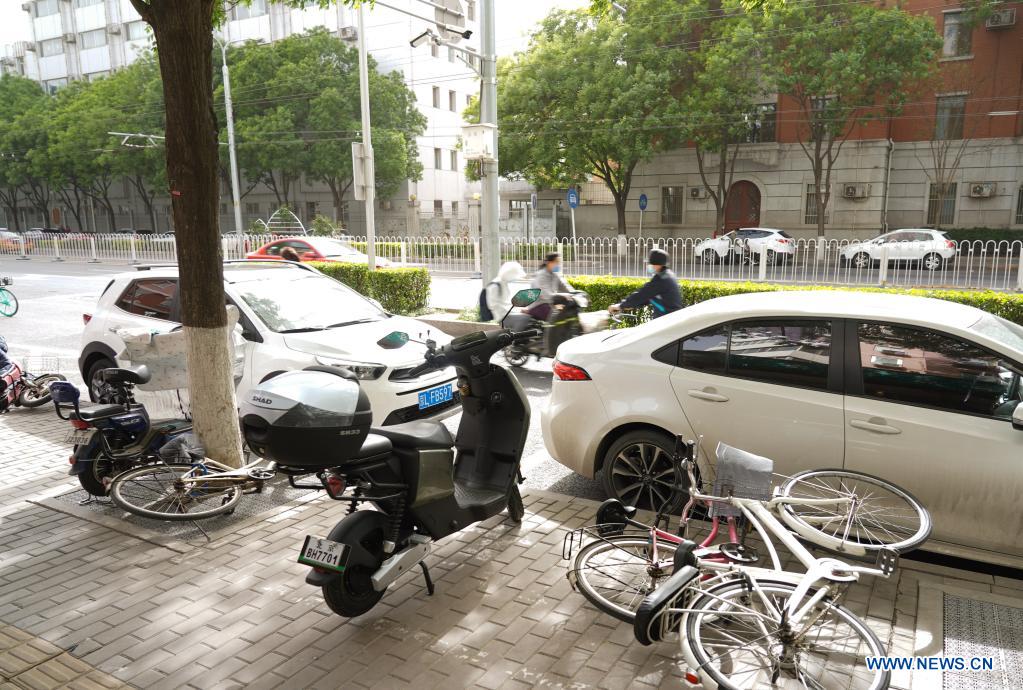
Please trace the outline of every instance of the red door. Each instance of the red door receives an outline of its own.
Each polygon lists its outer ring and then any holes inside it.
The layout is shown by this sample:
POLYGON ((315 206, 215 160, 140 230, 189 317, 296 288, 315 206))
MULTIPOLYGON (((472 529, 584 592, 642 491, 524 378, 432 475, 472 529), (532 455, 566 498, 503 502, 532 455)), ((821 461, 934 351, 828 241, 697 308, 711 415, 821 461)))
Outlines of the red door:
POLYGON ((726 232, 742 227, 757 227, 760 222, 760 205, 761 199, 759 190, 756 185, 748 181, 739 181, 732 184, 727 197, 724 222, 726 232))

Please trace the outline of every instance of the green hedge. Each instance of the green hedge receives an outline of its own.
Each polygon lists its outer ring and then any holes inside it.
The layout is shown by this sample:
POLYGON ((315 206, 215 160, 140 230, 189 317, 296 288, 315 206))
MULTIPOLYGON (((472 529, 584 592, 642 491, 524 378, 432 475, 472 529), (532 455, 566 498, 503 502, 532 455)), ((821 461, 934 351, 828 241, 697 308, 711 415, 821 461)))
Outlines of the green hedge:
MULTIPOLYGON (((470 258, 472 254, 471 246, 463 242, 442 243, 428 240, 422 241, 411 240, 406 243, 408 261, 437 258, 470 258)), ((502 249, 502 260, 514 260, 540 263, 545 255, 555 249, 553 244, 521 244, 502 249)), ((376 254, 397 260, 401 255, 401 243, 386 241, 384 242, 375 242, 376 254)), ((574 255, 573 246, 563 245, 558 248, 565 260, 571 260, 574 255)), ((355 249, 365 252, 367 243, 360 241, 348 242, 355 249)))
MULTIPOLYGON (((985 290, 911 289, 860 288, 836 286, 814 286, 784 285, 748 282, 704 281, 679 280, 684 306, 723 296, 759 292, 810 290, 844 290, 864 292, 903 294, 941 299, 972 306, 1019 324, 1023 326, 1023 295, 985 290)), ((600 310, 619 302, 645 282, 643 278, 624 278, 593 276, 575 276, 567 279, 574 288, 586 291, 591 297, 590 310, 600 310)))
POLYGON ((431 278, 426 268, 400 267, 384 268, 369 272, 367 265, 335 262, 314 262, 310 264, 327 275, 344 283, 358 292, 379 301, 388 312, 405 315, 415 315, 425 312, 429 306, 431 278))
POLYGON ((1017 230, 1002 228, 991 228, 979 227, 977 228, 967 228, 947 229, 943 230, 950 239, 957 241, 985 241, 1006 242, 1023 241, 1023 230, 1017 230))

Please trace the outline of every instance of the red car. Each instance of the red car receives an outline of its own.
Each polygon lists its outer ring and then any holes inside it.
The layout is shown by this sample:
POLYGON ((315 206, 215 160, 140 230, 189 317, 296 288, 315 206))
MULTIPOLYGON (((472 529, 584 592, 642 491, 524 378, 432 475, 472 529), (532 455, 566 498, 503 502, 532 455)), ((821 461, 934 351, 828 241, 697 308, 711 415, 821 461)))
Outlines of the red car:
MULTIPOLYGON (((280 259, 281 252, 286 246, 295 250, 303 261, 328 261, 352 263, 366 263, 368 259, 367 255, 359 251, 342 241, 326 237, 318 237, 305 236, 277 239, 248 254, 246 258, 254 260, 269 260, 280 259)), ((391 262, 386 258, 377 256, 376 261, 376 267, 383 267, 390 266, 391 262)))

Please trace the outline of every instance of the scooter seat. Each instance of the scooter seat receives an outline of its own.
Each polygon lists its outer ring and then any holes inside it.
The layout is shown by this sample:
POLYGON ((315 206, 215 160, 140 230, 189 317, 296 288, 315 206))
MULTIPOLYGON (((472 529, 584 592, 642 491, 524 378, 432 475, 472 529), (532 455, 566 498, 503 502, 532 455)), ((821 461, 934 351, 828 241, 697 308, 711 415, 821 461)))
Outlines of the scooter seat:
POLYGON ((83 421, 91 421, 111 417, 125 412, 125 405, 112 404, 108 405, 99 405, 81 408, 77 412, 77 417, 83 421))
POLYGON ((442 423, 425 421, 416 421, 370 429, 372 430, 370 436, 375 434, 387 438, 395 447, 414 449, 435 449, 450 448, 455 444, 448 429, 442 423))
POLYGON ((108 368, 101 371, 100 375, 103 381, 112 384, 122 383, 135 384, 144 384, 150 381, 151 377, 149 370, 146 366, 142 365, 134 368, 108 368))
POLYGON ((349 461, 356 461, 365 460, 389 453, 392 449, 392 443, 388 438, 374 433, 369 433, 358 451, 349 461))

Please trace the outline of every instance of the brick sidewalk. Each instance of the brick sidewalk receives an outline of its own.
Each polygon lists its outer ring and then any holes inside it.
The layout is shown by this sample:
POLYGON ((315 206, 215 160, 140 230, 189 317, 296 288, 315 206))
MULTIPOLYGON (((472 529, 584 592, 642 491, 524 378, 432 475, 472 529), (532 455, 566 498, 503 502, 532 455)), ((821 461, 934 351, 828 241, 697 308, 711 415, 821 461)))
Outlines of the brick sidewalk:
MULTIPOLYGON (((662 687, 681 688, 676 643, 644 647, 632 641, 632 628, 594 610, 569 586, 560 553, 564 530, 592 522, 594 502, 537 491, 525 495, 527 516, 519 527, 499 516, 442 541, 428 561, 437 586, 436 596, 428 597, 418 572, 402 576, 372 612, 356 620, 345 620, 328 612, 318 590, 303 583, 306 569, 294 561, 304 534, 325 535, 346 507, 323 498, 287 506, 208 543, 190 543, 185 554, 28 501, 70 481, 65 472, 68 449, 57 442, 66 428, 47 411, 17 410, 0 418, 0 470, 5 478, 0 493, 0 622, 38 638, 41 651, 70 670, 98 683, 107 678, 146 688, 196 687, 389 688, 662 687)), ((1012 581, 906 563, 895 580, 867 579, 850 590, 847 604, 865 618, 893 653, 912 653, 920 581, 950 581, 991 592, 1015 592, 1012 581)), ((40 672, 33 680, 41 687, 59 687, 63 680, 40 672)), ((895 679, 904 688, 909 679, 895 679)))

